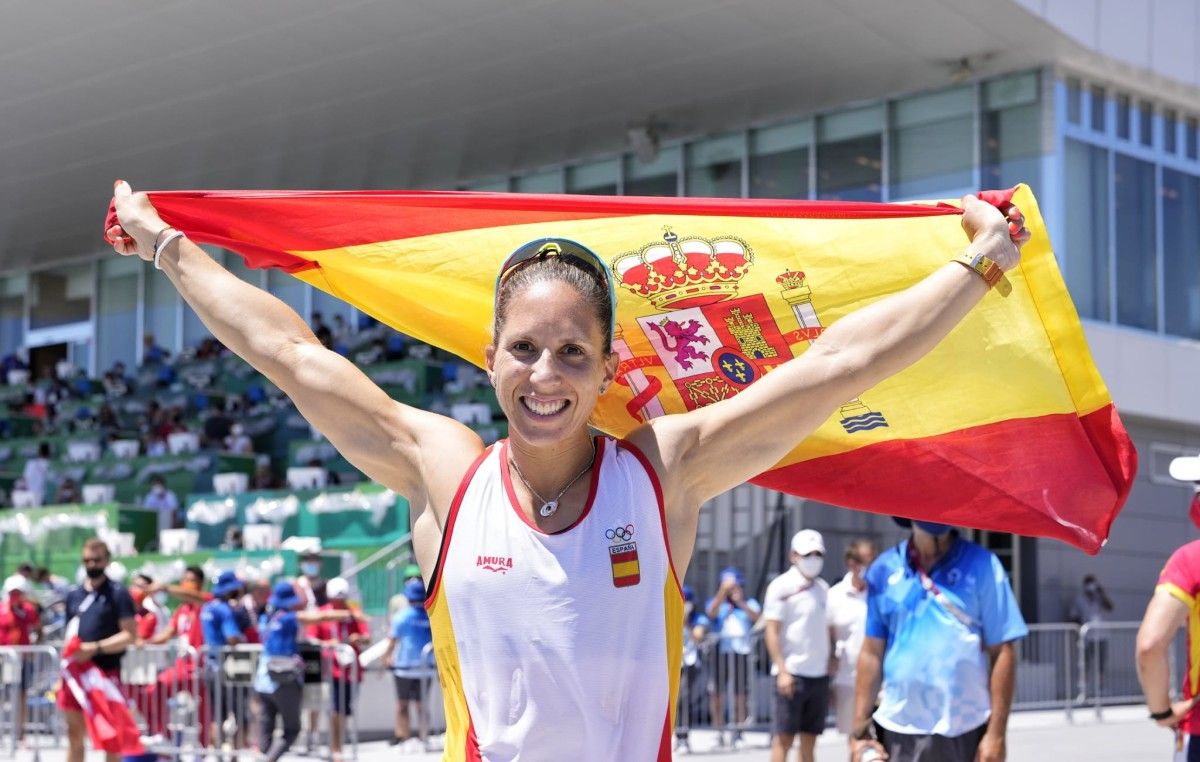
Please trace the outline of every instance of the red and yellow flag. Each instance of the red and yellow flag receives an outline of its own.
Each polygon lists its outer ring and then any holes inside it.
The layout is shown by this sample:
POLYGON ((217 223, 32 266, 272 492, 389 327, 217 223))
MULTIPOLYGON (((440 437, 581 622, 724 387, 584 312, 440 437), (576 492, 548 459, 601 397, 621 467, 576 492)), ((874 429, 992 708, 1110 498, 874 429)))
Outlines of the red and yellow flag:
MULTIPOLYGON (((807 348, 828 324, 882 296, 904 290, 961 251, 966 242, 954 205, 612 197, 452 192, 214 192, 150 193, 161 216, 196 240, 238 251, 251 267, 275 267, 346 301, 397 329, 481 365, 490 334, 494 279, 501 260, 521 243, 548 235, 571 238, 591 247, 611 265, 617 285, 619 380, 601 400, 592 423, 618 437, 649 417, 701 407, 734 394, 807 348)), ((1137 457, 1093 361, 1059 271, 1033 194, 1022 185, 1014 196, 1033 235, 1006 298, 993 291, 928 357, 848 403, 756 483, 843 506, 964 526, 1057 538, 1096 553, 1130 488, 1137 457)))

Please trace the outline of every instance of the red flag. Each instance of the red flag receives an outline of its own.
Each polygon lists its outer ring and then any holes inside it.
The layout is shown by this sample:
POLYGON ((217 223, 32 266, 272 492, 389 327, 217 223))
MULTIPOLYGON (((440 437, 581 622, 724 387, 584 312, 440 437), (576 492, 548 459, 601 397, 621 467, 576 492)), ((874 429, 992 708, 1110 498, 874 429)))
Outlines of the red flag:
POLYGON ((97 666, 91 663, 77 663, 71 657, 81 644, 79 637, 74 637, 66 644, 61 665, 63 689, 70 691, 81 708, 87 730, 95 749, 115 754, 135 755, 144 753, 138 729, 128 708, 125 697, 117 684, 97 666))

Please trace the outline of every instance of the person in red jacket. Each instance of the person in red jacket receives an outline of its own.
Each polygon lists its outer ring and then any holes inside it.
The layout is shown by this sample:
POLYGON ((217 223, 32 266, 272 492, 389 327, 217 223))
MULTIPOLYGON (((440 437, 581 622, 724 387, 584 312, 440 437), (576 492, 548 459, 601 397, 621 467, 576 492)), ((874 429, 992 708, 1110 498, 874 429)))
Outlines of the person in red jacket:
MULTIPOLYGON (((41 625, 37 607, 30 599, 30 586, 27 578, 20 574, 15 574, 4 581, 3 596, 0 600, 0 646, 27 646, 41 640, 41 625)), ((17 712, 16 732, 18 739, 22 739, 26 710, 26 692, 33 675, 33 664, 28 655, 22 655, 17 712)))
MULTIPOLYGON (((356 683, 361 682, 362 676, 357 663, 357 655, 369 640, 369 632, 366 622, 357 614, 351 619, 321 622, 310 627, 308 632, 309 638, 325 646, 325 672, 329 676, 332 710, 330 716, 330 749, 332 762, 341 762, 342 741, 346 718, 352 714, 356 683), (342 644, 349 644, 353 649, 354 658, 350 660, 348 650, 336 648, 342 644)), ((320 611, 343 611, 348 609, 349 583, 340 576, 328 581, 326 587, 327 603, 320 607, 320 611)))

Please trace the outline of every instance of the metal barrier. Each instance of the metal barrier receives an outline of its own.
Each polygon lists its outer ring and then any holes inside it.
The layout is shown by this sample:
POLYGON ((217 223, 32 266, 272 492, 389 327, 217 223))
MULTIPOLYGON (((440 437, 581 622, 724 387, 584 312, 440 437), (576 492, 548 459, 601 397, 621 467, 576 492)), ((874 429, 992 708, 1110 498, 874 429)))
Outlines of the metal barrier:
POLYGON ((200 657, 193 648, 172 643, 161 645, 141 645, 127 649, 121 662, 121 681, 149 751, 164 756, 177 756, 184 752, 202 748, 203 728, 202 721, 207 708, 201 689, 199 670, 200 657))
POLYGON ((63 733, 60 717, 54 702, 54 695, 60 672, 60 659, 58 650, 53 646, 0 646, 0 747, 8 750, 11 758, 15 758, 18 748, 23 745, 28 746, 36 760, 40 757, 40 751, 58 746, 63 733))
MULTIPOLYGON (((1079 628, 1077 656, 1077 669, 1079 677, 1079 697, 1081 702, 1093 706, 1098 718, 1101 718, 1104 705, 1140 703, 1144 700, 1136 671, 1136 636, 1141 622, 1126 621, 1086 624, 1079 628)), ((1169 652, 1170 684, 1173 695, 1178 687, 1178 649, 1174 647, 1169 652)))
POLYGON ((1029 635, 1014 644, 1017 661, 1017 671, 1013 705, 1013 710, 1024 710, 1065 708, 1069 718, 1073 707, 1083 698, 1076 695, 1077 687, 1076 653, 1078 649, 1079 626, 1073 623, 1029 624, 1029 635))

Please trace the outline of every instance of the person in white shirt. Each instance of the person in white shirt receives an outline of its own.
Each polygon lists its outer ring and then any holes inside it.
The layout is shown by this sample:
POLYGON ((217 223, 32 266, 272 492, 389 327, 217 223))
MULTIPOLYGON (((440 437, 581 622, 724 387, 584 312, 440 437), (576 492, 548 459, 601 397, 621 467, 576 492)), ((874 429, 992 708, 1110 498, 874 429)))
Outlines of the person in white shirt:
POLYGON ((829 698, 829 671, 831 648, 826 610, 829 585, 818 576, 823 567, 825 548, 821 533, 806 528, 792 537, 790 558, 792 567, 772 581, 767 587, 763 615, 766 620, 766 641, 777 686, 775 721, 770 762, 784 762, 797 734, 800 738, 800 762, 813 762, 816 738, 824 730, 829 698))
POLYGON ((867 607, 867 585, 863 575, 878 553, 877 547, 869 540, 861 538, 850 541, 845 552, 846 575, 830 588, 826 607, 831 639, 834 645, 835 668, 830 683, 835 706, 838 732, 849 735, 853 725, 856 666, 863 641, 867 607))
POLYGON ((49 469, 50 447, 48 443, 43 442, 39 444, 37 456, 27 460, 24 466, 22 477, 26 488, 33 496, 34 506, 43 506, 49 469))

